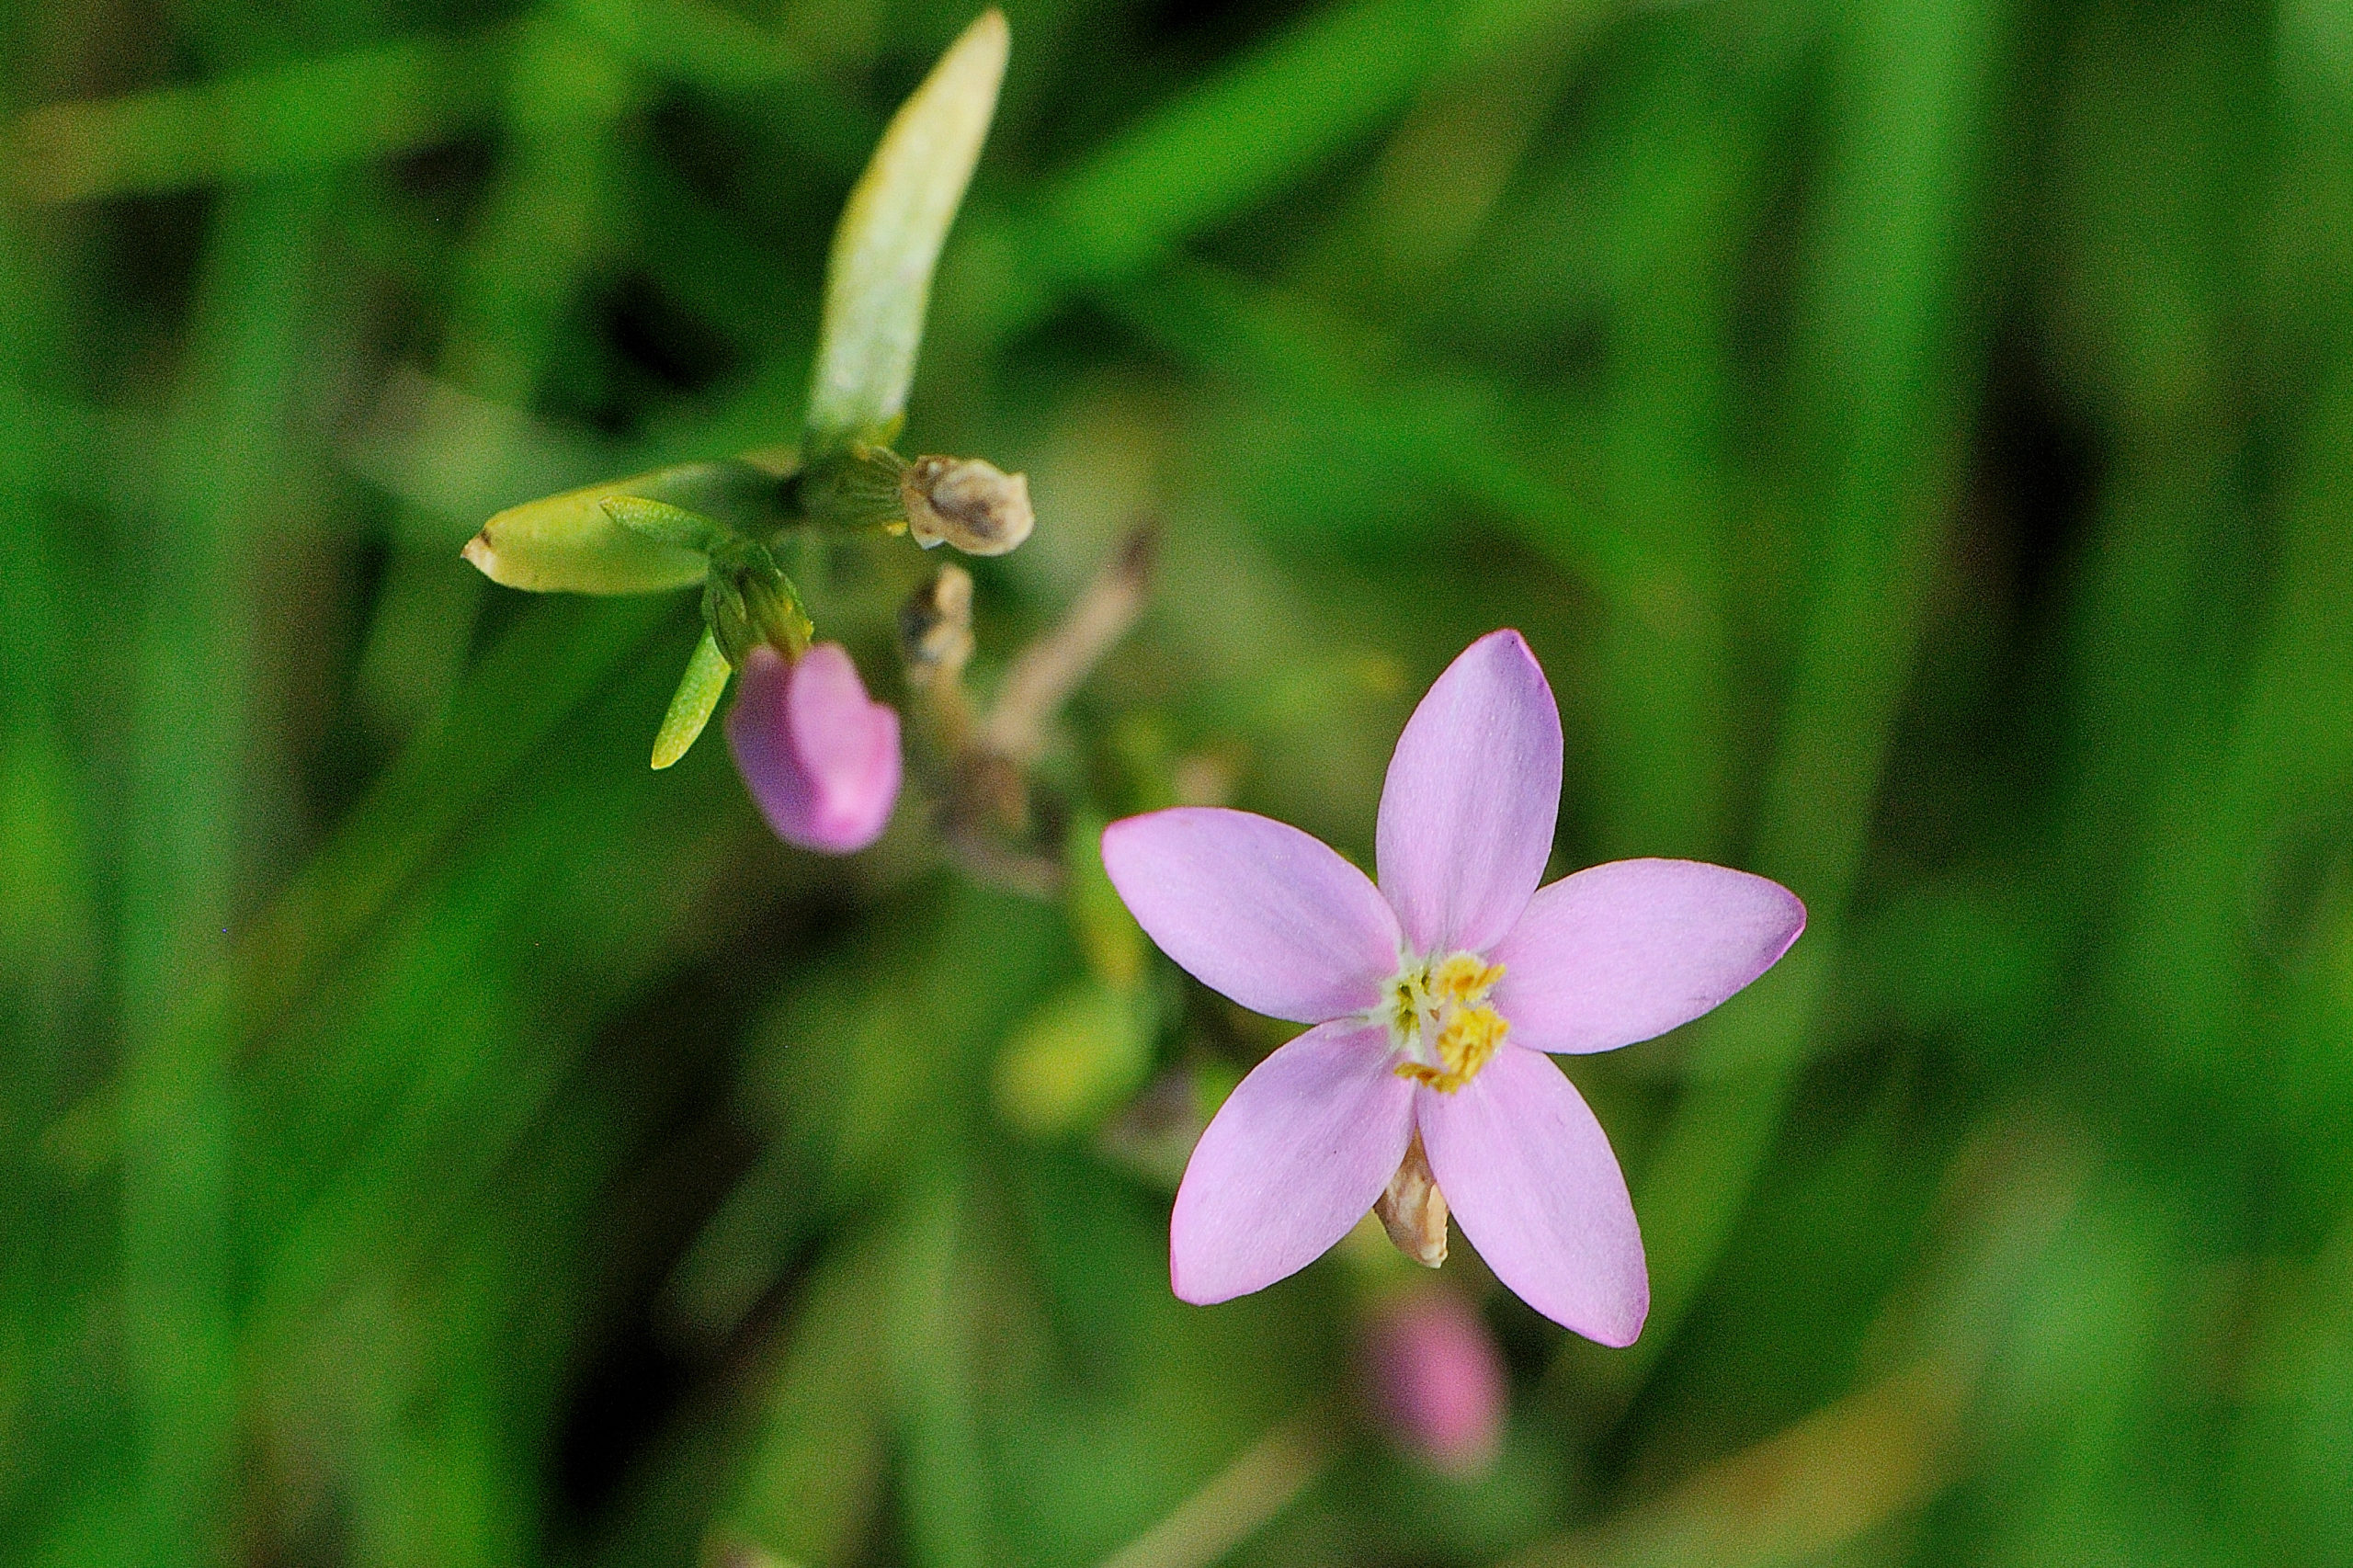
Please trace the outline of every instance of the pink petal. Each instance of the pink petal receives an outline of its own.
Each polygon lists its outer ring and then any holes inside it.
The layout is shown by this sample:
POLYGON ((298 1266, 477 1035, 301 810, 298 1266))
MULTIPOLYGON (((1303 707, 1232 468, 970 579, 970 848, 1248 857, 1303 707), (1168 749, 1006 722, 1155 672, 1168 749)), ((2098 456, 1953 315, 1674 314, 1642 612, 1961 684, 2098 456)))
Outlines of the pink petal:
POLYGON ((1238 1085, 1204 1132, 1191 1157, 1176 1199, 1171 1221, 1171 1281, 1179 1299, 1206 1305, 1259 1290, 1300 1269, 1327 1250, 1369 1211, 1403 1159, 1411 1131, 1414 1085, 1392 1072, 1384 1030, 1345 1019, 1313 1028, 1276 1051, 1238 1085))
POLYGON ((1608 862, 1576 873, 1537 891, 1516 926, 1490 954, 1506 971, 1494 994, 1494 1003, 1511 1025, 1511 1041, 1542 1051, 1580 1052, 1608 1050, 1656 1036, 1709 1011, 1762 974, 1787 950, 1805 926, 1805 909, 1793 893, 1766 878, 1704 863, 1656 858, 1608 862))
POLYGON ((1576 1089, 1546 1056, 1507 1043, 1474 1079, 1452 1096, 1419 1088, 1415 1107, 1435 1176, 1464 1234, 1496 1278, 1543 1315, 1606 1346, 1623 1346, 1637 1337, 1649 1306, 1649 1290, 1642 1241, 1622 1174, 1602 1130, 1576 1089))
POLYGON ((765 643, 754 649, 744 666, 739 694, 725 728, 739 770, 767 820, 781 838, 802 847, 837 855, 862 848, 880 835, 892 812, 901 783, 900 725, 894 710, 869 699, 848 653, 837 644, 821 642, 790 665, 765 643))
POLYGON ((1518 632, 1505 630, 1480 639, 1460 655, 1427 693, 1402 733, 1388 771, 1379 815, 1377 847, 1380 883, 1415 949, 1423 953, 1487 949, 1508 931, 1540 881, 1551 848, 1561 788, 1563 743, 1557 707, 1542 671, 1518 632))
POLYGON ((1162 949, 1200 981, 1254 1011, 1299 1022, 1320 1022, 1375 1006, 1381 983, 1398 968, 1396 919, 1370 880, 1329 847, 1296 828, 1255 814, 1218 808, 1175 808, 1114 822, 1105 830, 1101 845, 1106 871, 1131 913, 1162 949))

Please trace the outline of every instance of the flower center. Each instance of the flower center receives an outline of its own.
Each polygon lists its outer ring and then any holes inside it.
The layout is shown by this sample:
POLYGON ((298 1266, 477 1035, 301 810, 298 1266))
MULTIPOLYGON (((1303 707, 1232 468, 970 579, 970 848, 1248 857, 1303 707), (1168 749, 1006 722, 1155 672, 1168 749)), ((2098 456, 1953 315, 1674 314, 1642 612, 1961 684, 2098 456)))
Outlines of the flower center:
POLYGON ((1498 1050, 1509 1029, 1508 1023, 1485 999, 1505 971, 1471 953, 1457 951, 1434 960, 1408 960, 1390 983, 1375 1017, 1388 1028, 1399 1061, 1393 1071, 1445 1093, 1453 1093, 1472 1080, 1498 1050))

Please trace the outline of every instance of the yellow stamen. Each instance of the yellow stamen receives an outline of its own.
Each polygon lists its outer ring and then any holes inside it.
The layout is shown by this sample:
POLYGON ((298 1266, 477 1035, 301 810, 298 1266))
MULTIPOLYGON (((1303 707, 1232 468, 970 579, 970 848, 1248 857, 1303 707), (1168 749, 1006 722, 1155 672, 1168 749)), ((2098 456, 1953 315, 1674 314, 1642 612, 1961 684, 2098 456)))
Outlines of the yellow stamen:
POLYGON ((1433 1067, 1415 1062, 1401 1063, 1396 1072, 1446 1093, 1452 1093, 1470 1081, 1497 1051, 1510 1026, 1493 1007, 1483 1006, 1457 1013, 1440 1031, 1435 1046, 1442 1066, 1433 1067))
POLYGON ((1503 977, 1504 970, 1500 964, 1486 964, 1473 955, 1460 952, 1448 956, 1431 973, 1431 989, 1438 994, 1461 1006, 1475 1005, 1503 977))
POLYGON ((1508 1032, 1509 1024, 1484 998, 1504 974, 1503 966, 1487 963, 1470 953, 1455 952, 1433 965, 1409 970, 1394 981, 1392 1028, 1406 1058, 1393 1068, 1397 1074, 1450 1095, 1468 1083, 1494 1056, 1508 1032))

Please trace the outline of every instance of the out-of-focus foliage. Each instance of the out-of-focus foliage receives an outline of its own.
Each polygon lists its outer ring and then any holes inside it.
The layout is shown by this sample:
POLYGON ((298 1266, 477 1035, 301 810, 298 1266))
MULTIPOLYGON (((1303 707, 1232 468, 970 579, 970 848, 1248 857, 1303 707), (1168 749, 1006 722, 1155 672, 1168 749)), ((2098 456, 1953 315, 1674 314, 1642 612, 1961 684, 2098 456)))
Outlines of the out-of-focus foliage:
MULTIPOLYGON (((6 9, 0 172, 0 1560, 12 1564, 998 1563, 2353 1563, 2353 14, 2328 0, 1609 4, 1593 0, 1339 0, 1264 6, 1013 0, 1006 98, 943 264, 909 409, 909 449, 983 452, 1029 473, 1040 524, 1020 552, 976 565, 982 695, 1141 520, 1162 528, 1154 601, 1043 734, 1029 832, 1051 856, 1021 877, 944 850, 914 794, 877 850, 820 862, 767 837, 715 745, 656 775, 644 755, 695 625, 691 600, 535 600, 487 586, 456 553, 493 511, 568 485, 794 438, 835 214, 890 111, 972 13, 931 0, 557 0, 533 5, 22 1, 6 9), (1473 634, 1523 628, 1562 696, 1571 758, 1556 867, 1635 854, 1722 859, 1795 888, 1813 926, 1779 970, 1699 1027, 1571 1068, 1624 1157, 1651 1250, 1657 1307, 1631 1352, 1572 1342, 1453 1259, 1508 1352, 1513 1415, 1498 1465, 1475 1482, 1424 1474, 1365 1428, 1350 1346, 1402 1262, 1353 1245, 1260 1297, 1199 1311, 1166 1292, 1166 1194, 1202 1110, 1277 1039, 1146 954, 1088 858, 1089 824, 1176 800, 1231 799, 1367 856, 1382 762, 1415 692, 1473 634)), ((790 561, 817 616, 892 697, 889 616, 925 562, 900 540, 790 561)))

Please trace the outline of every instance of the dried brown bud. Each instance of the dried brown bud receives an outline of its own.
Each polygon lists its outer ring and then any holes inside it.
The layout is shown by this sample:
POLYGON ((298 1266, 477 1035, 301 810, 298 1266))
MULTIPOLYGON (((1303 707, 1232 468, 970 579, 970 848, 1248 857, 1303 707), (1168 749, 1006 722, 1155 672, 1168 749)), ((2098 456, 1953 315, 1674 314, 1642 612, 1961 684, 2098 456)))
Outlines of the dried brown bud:
POLYGON ((1033 531, 1034 518, 1024 473, 1006 474, 984 460, 930 456, 918 459, 902 474, 899 490, 911 534, 925 549, 946 542, 969 554, 986 556, 1004 554, 1019 545, 1033 531))
POLYGON ((1430 1167, 1420 1133, 1416 1130, 1397 1172, 1374 1206, 1392 1243, 1407 1256, 1427 1267, 1436 1268, 1447 1258, 1449 1210, 1430 1167))
POLYGON ((911 684, 927 687, 944 677, 953 682, 968 663, 975 647, 972 630, 972 578, 961 566, 944 565, 902 606, 898 616, 900 644, 911 684))

